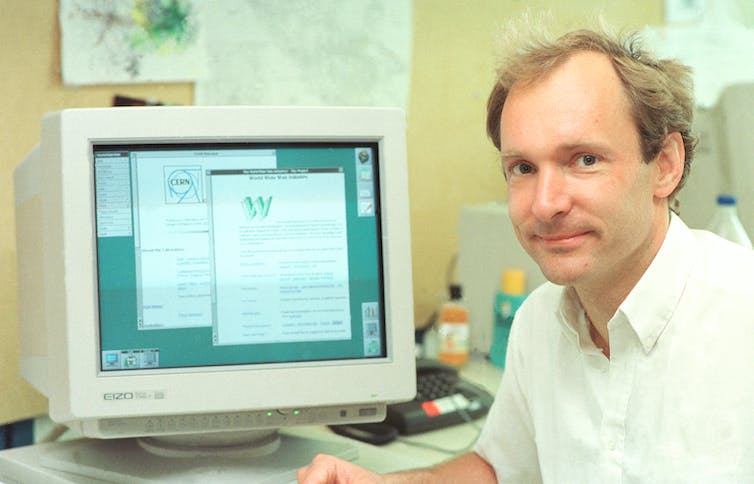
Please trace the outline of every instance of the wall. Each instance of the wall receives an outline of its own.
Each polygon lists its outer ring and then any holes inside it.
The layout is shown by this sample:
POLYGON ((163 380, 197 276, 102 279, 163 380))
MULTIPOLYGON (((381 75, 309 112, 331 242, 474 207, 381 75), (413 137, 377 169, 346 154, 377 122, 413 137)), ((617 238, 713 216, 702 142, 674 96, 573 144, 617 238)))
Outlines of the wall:
MULTIPOLYGON (((411 203, 415 310, 417 324, 422 325, 434 310, 443 292, 447 270, 456 250, 455 230, 460 205, 505 198, 505 188, 498 169, 496 153, 484 134, 484 107, 494 71, 493 39, 496 31, 505 19, 527 8, 552 10, 559 22, 566 22, 581 14, 600 9, 610 23, 635 27, 648 23, 659 23, 662 11, 662 0, 609 0, 533 1, 511 0, 414 0, 414 37, 408 127, 409 176, 411 203)), ((65 88, 61 85, 59 29, 57 19, 58 3, 53 0, 0 0, 0 57, 2 68, 0 87, 5 99, 0 114, 0 288, 0 415, 0 423, 46 412, 46 402, 17 376, 17 311, 12 169, 39 139, 39 119, 46 112, 69 107, 109 106, 114 93, 143 97, 151 97, 178 104, 192 104, 193 88, 191 84, 166 84, 65 88)))

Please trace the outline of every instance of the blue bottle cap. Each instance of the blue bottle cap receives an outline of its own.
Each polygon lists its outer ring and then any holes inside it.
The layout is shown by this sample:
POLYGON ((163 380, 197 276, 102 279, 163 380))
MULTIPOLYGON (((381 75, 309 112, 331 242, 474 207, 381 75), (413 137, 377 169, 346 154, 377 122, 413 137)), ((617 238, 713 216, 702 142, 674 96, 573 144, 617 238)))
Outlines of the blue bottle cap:
POLYGON ((736 200, 735 196, 731 195, 724 194, 720 194, 717 198, 717 204, 722 205, 736 205, 736 200))

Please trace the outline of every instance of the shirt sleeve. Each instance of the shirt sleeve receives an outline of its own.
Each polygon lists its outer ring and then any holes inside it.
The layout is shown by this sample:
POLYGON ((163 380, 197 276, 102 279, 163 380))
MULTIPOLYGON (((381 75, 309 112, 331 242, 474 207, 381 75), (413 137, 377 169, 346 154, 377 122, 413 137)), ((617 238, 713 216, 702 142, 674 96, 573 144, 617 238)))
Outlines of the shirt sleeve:
POLYGON ((534 431, 525 384, 532 379, 526 377, 526 366, 524 357, 527 353, 526 348, 527 328, 526 314, 519 310, 510 333, 504 372, 501 383, 479 439, 476 444, 475 451, 486 460, 495 470, 498 482, 520 482, 535 483, 541 481, 534 431))

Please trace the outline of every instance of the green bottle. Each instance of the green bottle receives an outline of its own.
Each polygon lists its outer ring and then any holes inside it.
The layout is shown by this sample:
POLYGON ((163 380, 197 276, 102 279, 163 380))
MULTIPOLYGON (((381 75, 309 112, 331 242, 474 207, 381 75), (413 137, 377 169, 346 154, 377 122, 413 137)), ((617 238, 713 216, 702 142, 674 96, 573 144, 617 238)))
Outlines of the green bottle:
POLYGON ((493 332, 493 338, 490 350, 490 359, 497 367, 504 368, 509 335, 515 313, 526 298, 525 289, 525 271, 518 269, 507 269, 502 272, 500 288, 495 297, 493 332))

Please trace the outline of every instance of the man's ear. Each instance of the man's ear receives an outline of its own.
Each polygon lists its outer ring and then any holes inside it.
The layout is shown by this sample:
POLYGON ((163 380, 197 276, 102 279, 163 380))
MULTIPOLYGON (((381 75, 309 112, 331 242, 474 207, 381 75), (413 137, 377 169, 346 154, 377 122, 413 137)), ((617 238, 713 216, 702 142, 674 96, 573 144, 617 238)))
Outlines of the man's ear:
POLYGON ((658 198, 668 198, 678 185, 681 179, 684 170, 685 158, 685 151, 682 137, 679 132, 673 132, 666 136, 660 151, 656 158, 657 169, 654 195, 658 198))

